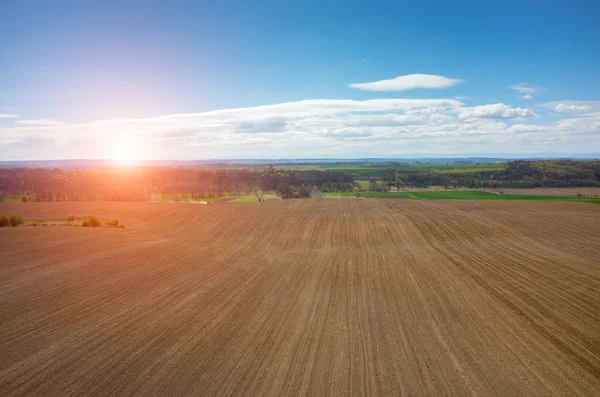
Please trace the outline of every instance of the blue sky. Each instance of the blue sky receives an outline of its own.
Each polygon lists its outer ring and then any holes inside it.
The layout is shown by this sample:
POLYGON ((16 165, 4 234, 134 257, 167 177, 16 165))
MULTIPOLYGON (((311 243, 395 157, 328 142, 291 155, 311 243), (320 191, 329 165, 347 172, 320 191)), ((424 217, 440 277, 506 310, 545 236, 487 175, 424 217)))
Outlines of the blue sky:
POLYGON ((0 158, 8 160, 48 158, 93 158, 122 157, 184 159, 215 157, 345 157, 442 154, 569 153, 600 152, 600 48, 599 3, 594 1, 444 2, 297 2, 171 1, 160 4, 144 1, 29 1, 3 2, 0 14, 0 158), (380 81, 379 85, 354 85, 380 81))

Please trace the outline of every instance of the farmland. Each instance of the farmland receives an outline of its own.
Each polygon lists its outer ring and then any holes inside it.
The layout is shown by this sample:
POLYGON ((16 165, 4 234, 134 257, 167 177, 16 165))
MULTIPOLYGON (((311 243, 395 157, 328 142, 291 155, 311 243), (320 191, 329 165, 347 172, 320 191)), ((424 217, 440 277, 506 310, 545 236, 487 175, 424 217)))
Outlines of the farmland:
POLYGON ((597 396, 600 377, 600 206, 585 203, 505 201, 304 199, 213 205, 149 202, 0 202, 0 214, 19 212, 27 219, 54 220, 73 214, 78 220, 93 215, 101 219, 119 219, 127 229, 51 228, 21 227, 0 229, 0 396, 97 395, 228 395, 273 396, 291 395, 330 396, 424 395, 431 396, 597 396))
POLYGON ((375 165, 366 164, 361 166, 353 165, 320 165, 315 167, 319 169, 334 170, 350 172, 365 175, 375 174, 379 171, 390 171, 394 172, 413 171, 422 171, 457 172, 473 172, 495 170, 499 170, 505 167, 504 163, 498 162, 496 163, 423 163, 401 164, 391 167, 383 167, 375 165))

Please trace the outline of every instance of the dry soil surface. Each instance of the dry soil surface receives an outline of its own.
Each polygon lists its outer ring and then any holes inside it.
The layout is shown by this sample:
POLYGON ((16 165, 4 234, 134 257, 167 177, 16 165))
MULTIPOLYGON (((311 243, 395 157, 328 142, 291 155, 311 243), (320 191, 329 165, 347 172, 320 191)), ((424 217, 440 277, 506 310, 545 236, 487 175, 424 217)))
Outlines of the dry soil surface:
POLYGON ((0 214, 19 211, 28 219, 56 219, 94 215, 103 220, 119 219, 128 229, 94 229, 75 227, 25 227, 0 229, 0 396, 106 396, 110 395, 169 396, 296 396, 600 396, 600 205, 576 203, 313 199, 215 206, 163 203, 0 203, 0 214))

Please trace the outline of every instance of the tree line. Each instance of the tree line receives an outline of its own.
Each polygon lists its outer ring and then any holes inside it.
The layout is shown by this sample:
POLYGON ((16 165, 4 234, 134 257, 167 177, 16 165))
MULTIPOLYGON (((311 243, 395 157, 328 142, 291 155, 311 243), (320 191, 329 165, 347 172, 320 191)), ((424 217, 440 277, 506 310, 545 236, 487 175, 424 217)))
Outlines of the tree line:
POLYGON ((350 170, 304 169, 284 169, 271 166, 232 169, 153 167, 143 167, 131 169, 108 168, 93 170, 70 170, 35 168, 14 168, 0 169, 0 198, 17 197, 23 201, 144 201, 158 195, 165 197, 179 196, 192 199, 257 194, 264 192, 274 192, 284 199, 319 196, 322 192, 345 192, 359 190, 383 191, 437 185, 452 188, 462 187, 473 188, 509 188, 592 186, 600 186, 600 161, 545 160, 541 161, 508 161, 504 167, 490 170, 461 170, 445 171, 437 169, 406 169, 400 166, 377 169, 368 176, 357 174, 350 170))
POLYGON ((18 197, 24 201, 145 201, 156 195, 167 197, 178 196, 195 199, 218 197, 229 195, 249 195, 256 191, 267 192, 276 192, 285 198, 300 197, 309 197, 315 191, 352 191, 354 180, 352 175, 344 171, 296 170, 277 169, 273 165, 260 168, 234 169, 211 169, 152 167, 123 170, 119 168, 95 170, 72 170, 28 168, 0 169, 0 196, 5 197, 18 197))

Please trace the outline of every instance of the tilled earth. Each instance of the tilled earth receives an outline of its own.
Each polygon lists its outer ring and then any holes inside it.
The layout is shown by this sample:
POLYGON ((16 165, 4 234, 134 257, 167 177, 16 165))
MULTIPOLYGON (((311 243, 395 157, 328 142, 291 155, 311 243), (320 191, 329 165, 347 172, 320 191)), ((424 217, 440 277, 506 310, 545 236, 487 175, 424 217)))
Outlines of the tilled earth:
POLYGON ((392 200, 368 199, 305 199, 242 204, 206 205, 151 203, 0 203, 0 215, 19 211, 27 219, 61 220, 72 214, 79 219, 92 214, 104 221, 119 219, 128 229, 97 229, 59 226, 0 228, 0 396, 97 396, 120 395, 157 396, 296 396, 600 396, 600 205, 581 203, 556 203, 392 200))

